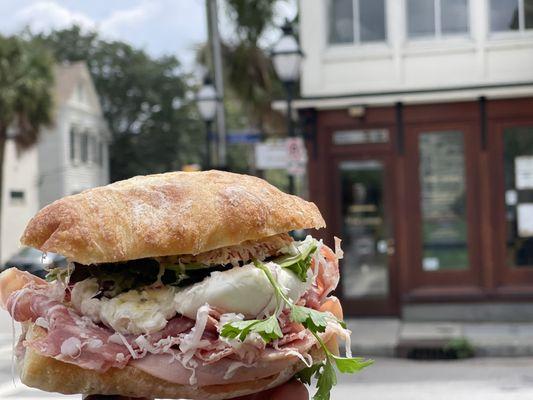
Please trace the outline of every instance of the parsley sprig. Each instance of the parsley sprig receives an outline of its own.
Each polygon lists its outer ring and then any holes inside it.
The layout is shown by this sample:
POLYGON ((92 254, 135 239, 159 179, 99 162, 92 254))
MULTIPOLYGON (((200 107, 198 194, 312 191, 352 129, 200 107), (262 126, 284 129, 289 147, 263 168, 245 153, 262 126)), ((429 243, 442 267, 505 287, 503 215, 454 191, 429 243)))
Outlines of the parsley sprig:
POLYGON ((252 332, 258 333, 263 339, 267 343, 273 340, 280 339, 283 335, 277 319, 276 313, 271 316, 263 320, 257 320, 235 321, 224 325, 219 335, 233 339, 237 338, 241 341, 244 341, 248 335, 252 332))
POLYGON ((283 292, 279 285, 275 280, 269 268, 259 261, 254 261, 254 265, 263 271, 272 285, 278 297, 282 299, 290 309, 291 313, 291 320, 300 323, 313 334, 323 350, 326 356, 325 360, 301 371, 298 376, 305 383, 310 384, 312 375, 317 379, 317 392, 312 400, 329 400, 331 388, 336 385, 337 381, 334 365, 341 373, 355 373, 372 364, 374 360, 367 360, 357 357, 342 357, 334 355, 327 347, 318 334, 325 332, 328 322, 339 323, 344 329, 346 327, 345 323, 335 318, 332 314, 315 310, 302 306, 295 305, 283 292))
POLYGON ((313 255, 317 250, 316 240, 308 236, 308 238, 302 242, 301 241, 297 247, 297 254, 291 255, 285 255, 272 260, 277 264, 283 268, 291 270, 302 282, 306 282, 307 278, 307 272, 310 267, 313 255))

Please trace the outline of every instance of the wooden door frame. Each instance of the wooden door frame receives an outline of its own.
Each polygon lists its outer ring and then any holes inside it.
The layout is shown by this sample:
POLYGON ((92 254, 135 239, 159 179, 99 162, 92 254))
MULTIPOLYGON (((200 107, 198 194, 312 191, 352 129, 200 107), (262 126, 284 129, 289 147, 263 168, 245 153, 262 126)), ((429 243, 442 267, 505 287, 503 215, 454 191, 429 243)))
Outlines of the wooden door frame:
POLYGON ((506 244, 507 226, 505 218, 505 185, 503 155, 504 149, 503 135, 506 128, 517 127, 533 126, 533 116, 516 116, 509 118, 498 118, 490 121, 488 142, 491 173, 493 177, 492 196, 492 209, 493 239, 494 245, 492 250, 495 261, 494 272, 496 293, 502 296, 512 298, 516 297, 533 298, 533 268, 516 268, 508 265, 506 256, 507 252, 506 244))
POLYGON ((409 257, 407 273, 409 277, 409 288, 408 299, 438 298, 446 292, 448 296, 473 297, 478 297, 482 291, 482 270, 480 253, 481 247, 479 227, 480 220, 479 209, 479 194, 478 157, 480 146, 477 123, 471 120, 458 118, 451 121, 432 121, 428 120, 407 124, 405 129, 406 157, 406 167, 405 176, 410 177, 409 184, 410 188, 406 191, 407 213, 412 219, 408 227, 410 241, 408 253, 409 257), (422 221, 420 195, 419 163, 420 157, 418 139, 423 132, 438 132, 440 131, 459 131, 463 133, 464 143, 464 153, 466 200, 467 243, 469 262, 469 269, 462 270, 422 271, 422 221))
MULTIPOLYGON (((383 183, 384 211, 390 225, 390 237, 397 244, 397 230, 395 206, 394 200, 395 196, 395 188, 393 168, 394 164, 394 155, 376 148, 372 145, 362 145, 360 151, 332 156, 329 172, 332 180, 332 188, 333 220, 333 231, 339 235, 342 231, 342 191, 339 166, 342 161, 366 161, 375 160, 383 163, 384 179, 383 183)), ((345 297, 343 292, 342 277, 336 292, 341 299, 347 314, 360 316, 397 315, 400 308, 399 299, 398 258, 396 250, 393 254, 389 255, 388 270, 388 296, 384 299, 352 299, 345 297)), ((341 271, 343 267, 341 259, 340 265, 341 271)))

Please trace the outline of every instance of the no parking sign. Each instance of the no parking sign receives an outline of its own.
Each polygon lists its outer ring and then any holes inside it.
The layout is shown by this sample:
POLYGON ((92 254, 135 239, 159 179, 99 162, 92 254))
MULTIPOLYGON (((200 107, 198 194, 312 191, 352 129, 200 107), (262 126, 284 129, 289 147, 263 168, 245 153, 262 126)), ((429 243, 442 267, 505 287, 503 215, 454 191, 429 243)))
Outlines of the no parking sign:
POLYGON ((287 170, 289 174, 296 176, 302 176, 305 172, 305 168, 307 160, 307 154, 305 144, 302 138, 298 137, 292 137, 286 139, 286 145, 288 161, 287 170))

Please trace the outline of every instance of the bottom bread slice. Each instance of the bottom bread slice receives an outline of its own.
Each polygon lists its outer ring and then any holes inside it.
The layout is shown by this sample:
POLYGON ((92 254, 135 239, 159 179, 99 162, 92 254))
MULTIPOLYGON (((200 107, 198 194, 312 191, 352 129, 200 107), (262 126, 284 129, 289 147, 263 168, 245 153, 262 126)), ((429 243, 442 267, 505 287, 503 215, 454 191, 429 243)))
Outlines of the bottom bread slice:
MULTIPOLYGON (((42 355, 30 348, 26 348, 23 358, 19 360, 20 377, 22 382, 28 386, 51 392, 57 392, 65 394, 84 394, 119 395, 132 397, 221 400, 254 393, 277 386, 287 381, 295 374, 305 366, 299 359, 281 372, 269 377, 245 382, 195 387, 173 383, 153 376, 132 366, 127 366, 121 369, 112 368, 102 374, 93 370, 89 370, 42 355)), ((41 336, 45 333, 43 329, 32 324, 28 328, 28 338, 41 336)), ((315 346, 310 352, 315 362, 324 359, 324 353, 315 346)), ((327 346, 336 347, 335 338, 331 338, 327 346)))

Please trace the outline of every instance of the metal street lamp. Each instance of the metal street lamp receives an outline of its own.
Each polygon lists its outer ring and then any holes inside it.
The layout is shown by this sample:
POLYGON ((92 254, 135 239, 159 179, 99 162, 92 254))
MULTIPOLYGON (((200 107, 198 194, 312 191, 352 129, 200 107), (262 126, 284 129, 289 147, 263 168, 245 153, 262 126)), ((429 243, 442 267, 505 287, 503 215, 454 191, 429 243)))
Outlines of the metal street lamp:
MULTIPOLYGON (((274 68, 285 89, 287 105, 287 129, 289 137, 295 137, 295 132, 292 117, 292 101, 294 86, 299 81, 301 62, 304 55, 294 34, 293 28, 288 19, 282 28, 283 34, 280 39, 273 47, 271 51, 271 56, 274 68)), ((293 195, 295 190, 294 183, 294 177, 289 174, 289 192, 293 195)))
POLYGON ((196 96, 196 100, 199 112, 201 117, 204 121, 206 126, 206 150, 205 171, 211 167, 211 143, 210 139, 211 133, 211 125, 215 117, 218 99, 216 91, 210 79, 206 77, 202 86, 196 96))

